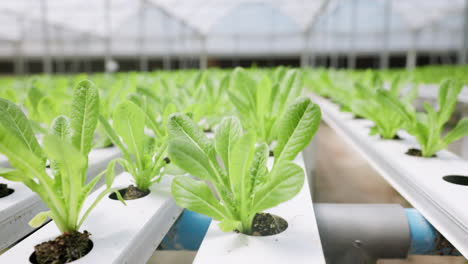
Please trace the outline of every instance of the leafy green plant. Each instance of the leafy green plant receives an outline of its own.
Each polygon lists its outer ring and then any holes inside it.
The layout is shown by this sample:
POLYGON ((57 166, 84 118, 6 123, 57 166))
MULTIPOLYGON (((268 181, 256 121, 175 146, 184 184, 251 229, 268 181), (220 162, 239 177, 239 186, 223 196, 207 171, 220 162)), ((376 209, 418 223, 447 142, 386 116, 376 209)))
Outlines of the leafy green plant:
POLYGON ((127 172, 131 174, 134 179, 138 189, 145 192, 149 190, 149 187, 160 180, 166 163, 164 159, 167 148, 167 137, 157 139, 153 136, 149 136, 145 134, 145 126, 147 119, 145 114, 142 109, 131 101, 126 100, 119 104, 116 108, 113 114, 113 123, 111 127, 107 120, 101 116, 99 120, 111 141, 122 150, 124 159, 120 158, 113 161, 110 166, 114 166, 115 162, 119 162, 127 172))
POLYGON ((248 234, 252 232, 252 221, 256 214, 293 198, 302 188, 304 181, 304 173, 302 168, 292 162, 299 152, 309 143, 317 129, 321 119, 320 109, 307 98, 300 98, 287 108, 277 127, 278 141, 275 150, 275 160, 272 168, 268 171, 267 162, 269 149, 266 143, 256 144, 255 132, 244 133, 239 120, 235 117, 225 117, 217 129, 214 139, 209 139, 197 125, 188 117, 182 114, 175 114, 171 116, 168 126, 170 135, 169 154, 172 161, 182 169, 199 178, 198 180, 185 176, 177 176, 172 182, 172 192, 178 205, 211 217, 220 222, 220 228, 224 231, 236 230, 248 234), (216 194, 215 195, 204 181, 210 181, 216 194))
POLYGON ((58 116, 52 123, 49 134, 45 136, 41 147, 35 137, 29 121, 20 109, 13 103, 4 99, 0 99, 0 152, 7 156, 13 169, 1 168, 0 175, 8 180, 22 182, 39 196, 48 207, 49 211, 40 213, 31 220, 30 224, 36 227, 42 224, 48 217, 52 218, 60 231, 64 233, 78 230, 91 211, 104 196, 112 191, 113 174, 106 170, 86 184, 86 174, 88 167, 88 158, 99 113, 99 102, 98 91, 90 81, 82 81, 75 88, 71 108, 71 118, 64 116, 58 116), (82 215, 85 200, 105 172, 106 176, 106 189, 100 193, 92 205, 90 205, 82 215), (46 171, 46 160, 50 160, 52 172, 50 176, 46 171))
POLYGON ((464 118, 458 122, 454 129, 449 132, 444 136, 442 136, 444 126, 450 118, 455 109, 457 102, 457 98, 463 87, 461 83, 447 80, 441 83, 438 94, 438 110, 435 110, 431 105, 426 102, 424 104, 425 112, 421 113, 417 112, 412 105, 398 99, 387 94, 383 94, 384 103, 398 113, 404 121, 404 129, 416 138, 421 147, 421 153, 423 157, 432 157, 438 151, 445 148, 451 143, 467 135, 468 135, 468 118, 464 118))
MULTIPOLYGON (((114 109, 118 103, 125 99, 127 94, 135 88, 128 84, 129 81, 124 80, 121 78, 110 78, 112 76, 104 75, 94 78, 97 82, 97 87, 106 87, 106 89, 101 89, 100 93, 102 96, 100 100, 100 115, 107 119, 110 119, 114 109)), ((102 125, 98 122, 97 131, 97 139, 95 143, 95 147, 107 147, 112 145, 111 139, 107 137, 105 130, 102 125)))
POLYGON ((257 76, 262 79, 257 80, 242 68, 236 68, 232 74, 231 87, 229 91, 229 97, 238 113, 245 129, 255 132, 259 142, 265 142, 270 145, 275 139, 275 131, 277 122, 288 105, 301 94, 302 88, 302 78, 300 72, 296 70, 292 70, 280 69, 275 75, 276 82, 273 83, 268 76, 257 76))
POLYGON ((356 84, 356 88, 357 94, 356 99, 351 102, 351 109, 356 115, 361 116, 374 122, 374 126, 371 128, 370 133, 372 135, 378 134, 385 139, 394 139, 397 135, 398 130, 402 128, 403 124, 403 120, 398 112, 395 112, 393 108, 384 103, 385 97, 392 97, 396 100, 401 100, 405 103, 410 104, 417 96, 417 86, 414 86, 407 94, 400 96, 401 91, 403 87, 400 83, 400 78, 397 77, 392 81, 389 90, 380 87, 376 89, 374 88, 370 88, 359 83, 356 84))
POLYGON ((166 125, 169 115, 176 112, 176 106, 171 103, 167 103, 163 108, 160 104, 161 100, 152 90, 142 87, 138 87, 135 93, 130 93, 127 98, 135 104, 135 105, 139 106, 145 115, 146 120, 145 123, 148 128, 151 129, 154 135, 161 140, 165 140, 167 137, 167 132, 166 125))

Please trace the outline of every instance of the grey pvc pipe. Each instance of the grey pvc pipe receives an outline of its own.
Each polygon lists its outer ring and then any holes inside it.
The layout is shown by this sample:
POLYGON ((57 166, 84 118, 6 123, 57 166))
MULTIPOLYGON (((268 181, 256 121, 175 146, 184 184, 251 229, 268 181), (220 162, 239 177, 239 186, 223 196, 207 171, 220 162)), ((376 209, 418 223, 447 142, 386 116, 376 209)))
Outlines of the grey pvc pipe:
POLYGON ((407 217, 404 210, 400 205, 388 204, 315 204, 314 206, 320 235, 324 252, 329 264, 340 263, 375 263, 377 259, 384 258, 406 258, 410 245, 411 240, 409 227, 407 217))

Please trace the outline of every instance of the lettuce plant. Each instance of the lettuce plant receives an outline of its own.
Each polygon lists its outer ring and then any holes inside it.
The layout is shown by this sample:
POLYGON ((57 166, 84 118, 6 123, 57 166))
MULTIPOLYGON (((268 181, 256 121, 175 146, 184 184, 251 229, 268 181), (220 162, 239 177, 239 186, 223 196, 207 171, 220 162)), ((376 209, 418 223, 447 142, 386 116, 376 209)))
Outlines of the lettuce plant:
POLYGON ((468 135, 468 118, 464 118, 458 122, 454 129, 449 132, 444 136, 441 136, 445 125, 450 118, 455 109, 457 102, 457 98, 463 87, 463 84, 452 81, 445 81, 440 84, 438 95, 438 110, 434 109, 431 105, 426 102, 424 104, 425 112, 421 113, 416 112, 415 108, 409 103, 400 100, 387 94, 383 94, 383 101, 387 106, 392 108, 397 113, 399 113, 404 122, 404 129, 416 138, 421 147, 421 155, 424 157, 431 157, 435 155, 437 151, 444 149, 451 143, 467 135, 468 135))
POLYGON ((280 71, 275 74, 277 81, 273 83, 268 76, 258 76, 262 79, 257 80, 242 68, 236 68, 232 74, 231 85, 229 92, 229 97, 235 108, 245 128, 250 131, 254 131, 259 142, 265 142, 270 145, 275 139, 275 131, 277 122, 288 105, 301 94, 302 88, 302 78, 300 72, 296 70, 289 70, 283 73, 280 71))
POLYGON ((117 159, 112 162, 110 166, 114 166, 115 162, 119 162, 124 168, 134 179, 138 189, 142 191, 147 192, 150 186, 160 180, 162 176, 163 169, 166 164, 164 159, 167 147, 167 137, 156 139, 155 137, 146 135, 145 132, 146 116, 142 109, 131 101, 126 100, 119 104, 114 111, 112 128, 106 119, 101 116, 99 120, 107 134, 114 144, 119 147, 123 154, 123 159, 117 159))
POLYGON ((172 192, 177 204, 188 209, 211 217, 220 222, 220 228, 224 231, 236 230, 248 234, 252 232, 252 221, 256 214, 275 206, 292 198, 301 190, 304 182, 304 172, 302 168, 292 162, 299 152, 309 143, 317 129, 321 119, 320 109, 307 98, 300 98, 287 108, 277 127, 278 141, 275 150, 275 161, 270 171, 267 167, 267 162, 269 149, 266 143, 256 144, 256 135, 251 131, 244 133, 239 120, 235 117, 225 117, 217 129, 214 139, 209 139, 197 125, 188 116, 181 114, 175 114, 171 116, 168 126, 170 136, 169 153, 171 160, 182 169, 201 180, 197 180, 186 176, 177 176, 172 182, 172 192), (215 194, 205 182, 210 182, 213 187, 215 194))
POLYGON ((393 108, 384 103, 385 98, 384 95, 387 97, 392 97, 396 100, 401 100, 406 103, 410 104, 417 96, 417 86, 415 86, 406 94, 400 97, 400 92, 403 87, 399 82, 400 78, 396 78, 391 84, 389 89, 377 88, 379 89, 370 88, 359 83, 356 84, 357 98, 351 102, 351 109, 356 115, 361 116, 374 122, 374 126, 371 128, 370 133, 372 135, 378 134, 385 139, 394 139, 397 135, 398 130, 402 128, 403 124, 403 120, 398 112, 395 112, 393 108))
POLYGON ((50 79, 45 80, 38 79, 31 82, 23 105, 26 107, 28 116, 32 123, 33 128, 36 132, 46 134, 47 132, 47 128, 52 122, 61 112, 65 112, 64 106, 68 105, 68 97, 65 96, 61 90, 61 79, 57 78, 54 82, 50 79), (50 92, 46 94, 39 88, 53 83, 58 87, 51 88, 50 92))
POLYGON ((164 106, 161 106, 161 99, 151 90, 147 88, 142 87, 138 87, 136 92, 128 94, 128 99, 141 108, 146 118, 145 123, 148 128, 152 130, 153 134, 161 140, 167 139, 167 132, 166 125, 169 115, 176 112, 176 106, 171 103, 164 104, 164 106))
POLYGON ((0 152, 6 156, 14 169, 0 169, 0 175, 8 180, 22 182, 39 196, 48 207, 49 211, 40 213, 31 220, 30 224, 37 227, 43 223, 47 217, 51 217, 61 232, 70 232, 78 230, 91 211, 104 196, 112 191, 113 174, 105 171, 86 184, 86 174, 88 167, 88 155, 90 151, 99 113, 99 102, 98 91, 90 81, 82 81, 75 87, 71 108, 71 117, 59 116, 52 122, 49 134, 45 136, 41 147, 35 137, 29 121, 20 109, 13 103, 4 99, 0 99, 0 152), (83 212, 85 200, 104 173, 106 173, 106 189, 101 192, 94 202, 83 212), (51 176, 46 172, 46 160, 51 161, 51 176))

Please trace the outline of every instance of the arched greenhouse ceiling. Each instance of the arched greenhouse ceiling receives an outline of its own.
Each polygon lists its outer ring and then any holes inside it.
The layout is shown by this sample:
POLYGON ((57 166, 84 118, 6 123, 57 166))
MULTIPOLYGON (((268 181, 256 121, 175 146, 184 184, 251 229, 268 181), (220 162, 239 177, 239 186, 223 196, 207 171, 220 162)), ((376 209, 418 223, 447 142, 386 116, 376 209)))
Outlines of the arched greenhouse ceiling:
POLYGON ((107 38, 111 38, 111 49, 114 54, 130 56, 143 52, 154 55, 169 54, 198 54, 203 51, 209 54, 225 55, 234 54, 242 55, 257 54, 297 54, 306 49, 316 52, 345 52, 351 48, 358 52, 377 52, 385 45, 391 51, 402 51, 414 46, 424 50, 439 50, 456 49, 460 46, 464 19, 465 0, 275 0, 51 0, 4 0, 0 6, 0 57, 13 56, 19 51, 30 56, 41 56, 47 44, 50 53, 58 55, 78 55, 101 56, 105 48, 107 38), (41 3, 45 3, 46 19, 43 20, 41 3), (383 45, 382 39, 387 32, 387 44, 383 45), (44 31, 43 22, 48 26, 44 31), (44 35, 48 35, 46 43, 44 35))

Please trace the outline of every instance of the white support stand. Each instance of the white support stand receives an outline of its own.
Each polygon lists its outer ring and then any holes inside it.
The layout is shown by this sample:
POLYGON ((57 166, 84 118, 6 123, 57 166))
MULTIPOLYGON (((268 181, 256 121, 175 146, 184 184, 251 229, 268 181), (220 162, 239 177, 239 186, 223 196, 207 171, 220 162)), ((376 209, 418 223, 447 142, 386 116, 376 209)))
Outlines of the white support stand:
MULTIPOLYGON (((92 235, 93 249, 87 255, 72 263, 79 264, 102 263, 122 263, 145 264, 182 211, 175 203, 170 192, 170 186, 173 176, 164 176, 161 182, 152 186, 150 194, 140 199, 127 201, 125 207, 120 201, 110 199, 106 197, 96 206, 84 223, 80 231, 88 230, 92 235)), ((29 258, 37 244, 57 237, 60 233, 55 224, 50 222, 33 234, 0 256, 0 263, 29 263, 29 258)), ((131 183, 131 175, 124 173, 117 177, 114 186, 125 188, 131 183)), ((89 206, 105 186, 95 192, 85 201, 85 207, 89 206)))
POLYGON ((399 134, 402 140, 382 140, 377 135, 369 136, 369 132, 372 122, 368 120, 354 120, 352 114, 341 112, 338 106, 318 96, 312 96, 312 100, 320 106, 323 120, 356 149, 370 164, 386 180, 406 199, 446 238, 466 257, 468 253, 468 212, 465 207, 468 199, 468 187, 461 183, 457 184, 447 181, 444 177, 450 175, 463 175, 468 176, 468 162, 445 150, 439 151, 435 158, 426 158, 410 156, 404 153, 410 148, 418 147, 416 140, 402 130, 399 134))
MULTIPOLYGON (((34 230, 28 223, 37 213, 48 210, 45 205, 38 196, 23 184, 19 182, 13 182, 0 178, 0 183, 6 183, 8 187, 15 190, 11 195, 0 198, 0 251, 10 246, 14 243, 34 230)), ((107 165, 111 160, 120 156, 120 152, 116 147, 110 148, 96 149, 92 151, 89 156, 89 167, 87 175, 87 182, 88 182, 107 167, 107 165)), ((104 178, 98 183, 98 187, 104 183, 104 178)), ((118 172, 123 169, 118 166, 118 172)), ((14 263, 21 263, 19 262, 11 262, 14 263)))
MULTIPOLYGON (((259 237, 249 236, 232 232, 224 233, 219 229, 217 221, 212 221, 205 237, 194 261, 195 264, 213 264, 221 263, 225 264, 254 263, 283 264, 285 263, 304 264, 314 263, 315 264, 326 263, 323 253, 310 193, 308 181, 306 176, 304 187, 296 197, 276 207, 267 210, 267 212, 280 216, 288 221, 288 228, 283 232, 279 234, 271 236, 259 237)), ((302 153, 296 158, 295 162, 305 169, 302 153)), ((270 158, 268 162, 271 167, 274 160, 270 158)))

